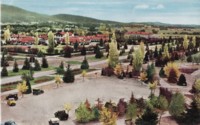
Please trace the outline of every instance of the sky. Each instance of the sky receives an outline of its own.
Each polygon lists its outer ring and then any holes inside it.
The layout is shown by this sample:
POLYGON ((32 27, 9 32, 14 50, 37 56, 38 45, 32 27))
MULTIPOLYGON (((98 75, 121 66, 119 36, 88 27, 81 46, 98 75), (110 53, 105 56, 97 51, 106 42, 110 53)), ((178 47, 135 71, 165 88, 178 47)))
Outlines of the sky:
POLYGON ((200 25, 200 0, 1 0, 1 4, 5 4, 12 5, 31 11, 39 13, 51 15, 58 14, 69 14, 85 16, 105 20, 109 20, 123 22, 160 22, 174 24, 196 24, 200 25))

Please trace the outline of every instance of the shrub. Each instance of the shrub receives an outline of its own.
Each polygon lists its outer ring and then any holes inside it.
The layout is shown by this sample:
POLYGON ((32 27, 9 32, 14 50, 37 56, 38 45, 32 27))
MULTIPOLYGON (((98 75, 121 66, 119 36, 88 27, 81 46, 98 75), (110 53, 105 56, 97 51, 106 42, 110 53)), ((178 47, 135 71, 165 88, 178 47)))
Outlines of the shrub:
POLYGON ((155 67, 153 63, 152 64, 147 66, 147 75, 148 81, 152 82, 155 74, 156 72, 155 71, 155 67))
POLYGON ((104 76, 110 76, 114 75, 114 69, 110 66, 107 67, 102 69, 101 75, 102 74, 104 76))
POLYGON ((117 109, 118 113, 119 116, 123 116, 126 112, 127 104, 124 100, 125 99, 120 99, 117 105, 117 109))
POLYGON ((24 64, 22 68, 24 70, 29 70, 30 66, 30 61, 29 63, 28 58, 25 58, 24 64))
POLYGON ((191 55, 190 54, 187 58, 187 62, 192 62, 192 60, 193 60, 191 55))
POLYGON ((200 93, 200 79, 197 79, 195 82, 194 86, 195 92, 196 93, 200 93))
POLYGON ((70 83, 74 82, 74 75, 70 68, 70 64, 69 66, 68 64, 67 71, 66 70, 63 77, 63 81, 66 83, 70 83))
POLYGON ((169 73, 168 80, 169 83, 177 83, 177 77, 178 77, 174 69, 171 69, 169 73))
POLYGON ((160 91, 159 96, 161 96, 161 95, 165 97, 166 97, 166 98, 168 101, 169 104, 171 101, 172 96, 172 92, 167 89, 169 88, 160 87, 160 91))
POLYGON ((27 78, 26 82, 26 86, 29 88, 26 90, 27 91, 23 93, 28 94, 32 93, 32 90, 31 85, 29 80, 27 78))
POLYGON ((126 115, 127 119, 131 119, 132 120, 135 116, 136 118, 137 112, 137 105, 134 103, 130 103, 129 105, 128 103, 127 111, 126 115))
POLYGON ((85 56, 84 59, 82 63, 80 68, 83 69, 89 69, 89 65, 87 60, 85 56))
POLYGON ((14 59, 11 55, 7 55, 6 60, 8 61, 12 61, 14 59))
POLYGON ((3 53, 1 60, 1 64, 2 68, 4 66, 9 66, 9 64, 6 58, 5 59, 5 54, 3 53))
POLYGON ((52 47, 48 47, 47 52, 49 54, 54 54, 54 48, 52 47))
POLYGON ((107 108, 103 108, 101 112, 100 113, 100 120, 103 124, 104 125, 116 125, 117 116, 116 113, 115 113, 111 111, 107 108))
POLYGON ((180 72, 179 71, 178 67, 175 63, 171 62, 167 63, 167 64, 164 68, 165 73, 168 78, 168 81, 174 83, 178 82, 177 81, 177 77, 178 77, 180 72))
POLYGON ((123 55, 125 53, 125 49, 124 48, 120 51, 119 55, 123 55))
POLYGON ((31 55, 29 59, 29 62, 35 62, 35 58, 34 55, 31 55))
POLYGON ((1 76, 8 76, 8 72, 6 66, 3 66, 1 73, 1 76))
POLYGON ((177 85, 183 86, 187 86, 186 78, 185 78, 184 74, 181 74, 177 83, 177 85))
POLYGON ((13 72, 18 72, 19 70, 18 65, 16 59, 14 62, 13 68, 13 72))
POLYGON ((42 68, 48 68, 48 63, 46 58, 44 56, 42 59, 42 68))

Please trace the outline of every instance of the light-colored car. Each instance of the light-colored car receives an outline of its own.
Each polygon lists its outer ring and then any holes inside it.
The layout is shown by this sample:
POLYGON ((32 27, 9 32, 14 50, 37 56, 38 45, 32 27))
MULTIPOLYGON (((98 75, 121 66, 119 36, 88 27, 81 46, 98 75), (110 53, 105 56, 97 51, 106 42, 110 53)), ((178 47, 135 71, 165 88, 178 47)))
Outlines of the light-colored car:
POLYGON ((51 118, 49 121, 49 125, 59 125, 59 119, 57 118, 51 118))

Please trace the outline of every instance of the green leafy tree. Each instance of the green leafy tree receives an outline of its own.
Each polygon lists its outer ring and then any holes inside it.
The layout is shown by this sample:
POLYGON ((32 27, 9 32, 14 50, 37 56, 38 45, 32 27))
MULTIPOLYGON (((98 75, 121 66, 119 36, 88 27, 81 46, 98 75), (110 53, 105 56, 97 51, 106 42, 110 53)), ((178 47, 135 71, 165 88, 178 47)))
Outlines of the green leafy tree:
POLYGON ((136 72, 140 72, 140 70, 142 66, 143 62, 143 58, 142 53, 140 49, 136 50, 133 54, 133 60, 132 64, 133 66, 133 70, 136 72))
POLYGON ((74 79, 74 75, 70 68, 70 65, 68 64, 67 68, 67 72, 66 70, 63 77, 63 81, 66 83, 70 83, 74 82, 75 78, 74 79))
POLYGON ((55 43, 54 45, 54 35, 52 31, 49 31, 48 36, 48 46, 49 48, 48 49, 49 51, 47 52, 52 53, 54 52, 55 43))
POLYGON ((83 69, 89 69, 89 65, 87 60, 85 56, 84 59, 82 63, 80 68, 83 69))
POLYGON ((42 68, 48 68, 48 62, 46 58, 44 56, 42 59, 42 68))
POLYGON ((6 66, 3 66, 1 73, 1 76, 8 76, 8 72, 6 66))
POLYGON ((41 67, 37 59, 35 59, 34 64, 35 65, 34 70, 37 71, 41 71, 41 67))
POLYGON ((35 45, 38 45, 39 40, 38 33, 37 31, 35 34, 35 45))
POLYGON ((30 66, 30 62, 29 62, 28 58, 25 58, 24 64, 22 68, 24 70, 29 70, 30 66))
POLYGON ((16 59, 14 62, 13 68, 13 72, 18 72, 19 70, 18 65, 16 59))
POLYGON ((193 35, 192 40, 193 47, 196 47, 196 37, 194 36, 193 35))
POLYGON ((184 97, 181 93, 177 92, 172 96, 172 99, 169 105, 169 112, 172 116, 176 117, 180 117, 181 115, 185 110, 185 101, 184 97))
POLYGON ((111 43, 109 43, 109 50, 108 65, 109 65, 113 68, 118 64, 119 58, 119 53, 117 47, 117 43, 114 31, 111 39, 111 43))
POLYGON ((65 37, 65 41, 66 45, 69 45, 70 43, 70 39, 68 31, 65 35, 67 35, 65 37))
POLYGON ((187 35, 184 36, 183 45, 184 49, 187 50, 189 45, 189 43, 187 35))
POLYGON ((7 43, 10 39, 10 27, 8 25, 7 28, 4 32, 4 38, 7 43))

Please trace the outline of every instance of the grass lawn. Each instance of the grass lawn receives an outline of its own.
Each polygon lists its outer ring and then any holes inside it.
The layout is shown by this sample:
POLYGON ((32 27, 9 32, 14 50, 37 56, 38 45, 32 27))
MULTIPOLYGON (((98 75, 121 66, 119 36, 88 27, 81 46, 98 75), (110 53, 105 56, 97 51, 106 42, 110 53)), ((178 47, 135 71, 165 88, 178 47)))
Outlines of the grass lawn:
POLYGON ((106 56, 104 56, 101 58, 95 58, 95 56, 91 56, 86 58, 88 59, 86 60, 93 61, 97 60, 98 61, 107 59, 106 56))
MULTIPOLYGON (((22 75, 23 73, 27 73, 30 71, 28 70, 21 70, 20 68, 19 72, 14 72, 11 70, 12 71, 8 71, 8 76, 3 77, 3 78, 8 77, 22 75)), ((51 66, 47 67, 49 68, 42 68, 41 72, 42 71, 55 70, 55 67, 51 66)), ((39 72, 41 71, 34 71, 34 73, 39 72)))
POLYGON ((79 61, 67 61, 65 62, 69 64, 78 65, 82 63, 79 61))
MULTIPOLYGON (((42 77, 38 77, 33 80, 30 81, 30 84, 33 85, 38 84, 44 82, 50 81, 54 79, 54 77, 50 76, 40 76, 42 77)), ((1 85, 1 92, 9 91, 15 89, 16 89, 18 83, 23 82, 21 81, 17 81, 10 84, 7 84, 1 85)))

